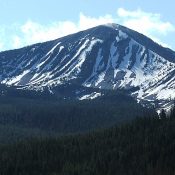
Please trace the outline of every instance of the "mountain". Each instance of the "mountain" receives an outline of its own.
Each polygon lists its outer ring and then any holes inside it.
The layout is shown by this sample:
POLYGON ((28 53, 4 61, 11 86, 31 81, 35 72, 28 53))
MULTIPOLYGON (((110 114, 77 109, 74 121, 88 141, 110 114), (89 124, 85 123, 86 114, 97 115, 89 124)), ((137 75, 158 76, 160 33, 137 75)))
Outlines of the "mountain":
POLYGON ((58 88, 67 85, 80 87, 81 90, 75 89, 74 94, 78 99, 94 98, 103 94, 101 93, 96 93, 97 89, 107 89, 111 90, 122 89, 130 90, 132 96, 142 103, 153 103, 157 106, 164 107, 170 103, 171 99, 175 98, 175 52, 167 48, 162 47, 147 37, 137 32, 120 25, 114 24, 108 24, 99 26, 48 42, 40 43, 19 49, 2 52, 0 54, 0 82, 3 84, 13 86, 19 89, 30 89, 42 91, 46 88, 51 93, 55 93, 58 88), (92 92, 81 93, 86 89, 90 88, 92 92), (93 87, 95 89, 92 93, 93 87))

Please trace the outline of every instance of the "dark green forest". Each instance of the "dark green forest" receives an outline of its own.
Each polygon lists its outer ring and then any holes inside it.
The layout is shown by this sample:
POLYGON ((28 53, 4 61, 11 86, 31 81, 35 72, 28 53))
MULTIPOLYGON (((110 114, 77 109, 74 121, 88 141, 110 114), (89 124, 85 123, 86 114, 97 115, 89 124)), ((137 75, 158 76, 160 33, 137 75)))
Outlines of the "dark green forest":
POLYGON ((54 138, 32 138, 11 144, 0 146, 0 174, 3 175, 76 175, 175 175, 175 169, 175 110, 174 108, 169 116, 165 116, 163 112, 161 118, 155 115, 137 118, 132 121, 116 126, 114 126, 109 129, 96 131, 89 133, 69 136, 65 136, 54 138))
POLYGON ((143 117, 147 115, 156 115, 153 109, 152 110, 144 108, 139 104, 132 98, 124 92, 115 92, 115 94, 111 92, 101 97, 94 100, 87 100, 83 101, 75 100, 67 100, 47 99, 44 97, 38 97, 37 99, 32 97, 28 98, 22 96, 14 96, 8 95, 0 97, 0 143, 5 143, 12 142, 33 136, 39 137, 50 136, 66 135, 70 134, 83 133, 98 129, 107 128, 122 123, 127 122, 132 119, 136 117, 143 117))
POLYGON ((163 110, 159 117, 153 108, 145 108, 139 104, 124 91, 106 91, 104 95, 94 100, 89 100, 81 101, 73 99, 68 99, 60 98, 41 94, 37 95, 33 92, 25 91, 14 92, 13 89, 9 91, 2 91, 0 98, 0 175, 175 175, 175 107, 168 116, 163 110))

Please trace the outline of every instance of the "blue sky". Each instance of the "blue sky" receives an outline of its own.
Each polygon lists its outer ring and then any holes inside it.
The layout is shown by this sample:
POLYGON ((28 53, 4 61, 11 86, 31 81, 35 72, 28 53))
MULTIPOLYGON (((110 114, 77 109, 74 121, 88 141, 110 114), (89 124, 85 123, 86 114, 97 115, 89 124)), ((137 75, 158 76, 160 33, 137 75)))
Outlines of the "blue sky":
POLYGON ((0 0, 0 51, 17 48, 36 43, 58 38, 65 35, 89 28, 98 25, 111 22, 121 24, 138 31, 150 37, 164 46, 169 47, 175 50, 175 16, 174 14, 175 0, 149 0, 145 1, 137 0, 62 0, 0 0))

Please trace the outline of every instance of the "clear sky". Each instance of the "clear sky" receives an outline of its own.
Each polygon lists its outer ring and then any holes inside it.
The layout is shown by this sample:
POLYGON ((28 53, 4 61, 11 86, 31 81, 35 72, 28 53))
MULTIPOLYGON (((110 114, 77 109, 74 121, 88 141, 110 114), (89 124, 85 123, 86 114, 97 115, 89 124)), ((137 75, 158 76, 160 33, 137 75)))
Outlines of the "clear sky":
POLYGON ((170 47, 175 50, 175 11, 174 13, 175 4, 175 0, 115 0, 0 0, 0 51, 12 49, 39 42, 55 39, 59 37, 101 24, 113 22, 124 25, 140 32, 150 37, 156 41, 167 47, 170 47))

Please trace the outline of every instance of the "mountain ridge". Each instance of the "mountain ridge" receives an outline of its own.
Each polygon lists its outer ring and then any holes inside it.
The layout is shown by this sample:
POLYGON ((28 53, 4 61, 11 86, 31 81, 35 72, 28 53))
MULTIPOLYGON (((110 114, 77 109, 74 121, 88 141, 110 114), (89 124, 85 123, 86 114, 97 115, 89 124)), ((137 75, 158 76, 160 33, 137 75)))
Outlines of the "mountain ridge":
POLYGON ((21 88, 38 88, 47 87, 52 88, 66 83, 83 85, 87 87, 105 89, 130 89, 134 88, 138 89, 131 95, 140 101, 145 101, 155 102, 163 106, 170 102, 170 98, 174 98, 173 94, 175 85, 175 52, 156 43, 144 35, 120 25, 116 24, 109 24, 105 25, 102 25, 73 34, 54 40, 29 46, 19 49, 8 51, 0 52, 0 57, 1 61, 0 82, 4 84, 16 86, 21 86, 21 88))

